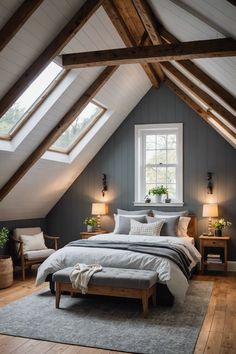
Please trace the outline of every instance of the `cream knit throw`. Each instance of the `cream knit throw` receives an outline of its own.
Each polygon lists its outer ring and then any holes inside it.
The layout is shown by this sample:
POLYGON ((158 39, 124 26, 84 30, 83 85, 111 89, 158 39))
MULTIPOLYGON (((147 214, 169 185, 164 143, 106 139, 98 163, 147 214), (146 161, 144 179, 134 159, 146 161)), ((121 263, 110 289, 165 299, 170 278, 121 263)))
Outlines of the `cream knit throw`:
POLYGON ((73 288, 77 288, 81 290, 82 294, 86 294, 88 290, 88 285, 89 281, 93 274, 102 270, 102 266, 98 264, 93 264, 89 265, 85 264, 77 263, 74 267, 70 275, 70 278, 72 285, 73 288))

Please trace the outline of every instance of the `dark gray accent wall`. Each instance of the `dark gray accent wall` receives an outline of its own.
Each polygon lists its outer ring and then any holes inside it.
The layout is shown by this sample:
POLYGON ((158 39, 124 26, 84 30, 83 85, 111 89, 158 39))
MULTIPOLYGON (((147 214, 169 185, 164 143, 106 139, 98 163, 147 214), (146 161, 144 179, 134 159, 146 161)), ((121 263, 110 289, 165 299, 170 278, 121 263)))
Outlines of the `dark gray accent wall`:
MULTIPOLYGON (((220 215, 234 223, 230 232, 232 239, 229 246, 230 260, 236 260, 236 203, 235 199, 236 191, 236 151, 216 132, 164 85, 158 90, 152 88, 139 103, 85 169, 47 216, 46 221, 48 232, 52 234, 60 234, 63 245, 73 239, 78 238, 81 230, 85 229, 83 222, 84 218, 90 214, 92 201, 102 201, 101 191, 102 187, 102 173, 107 173, 108 189, 106 196, 110 209, 110 215, 102 218, 103 228, 112 231, 113 224, 112 215, 117 208, 133 209, 134 193, 134 124, 168 123, 184 122, 184 207, 177 210, 186 209, 198 216, 198 234, 207 230, 207 220, 202 218, 202 205, 206 202, 218 202, 220 206, 220 215), (214 193, 210 201, 206 189, 208 171, 213 173, 214 193)), ((161 210, 168 210, 167 207, 161 210)))

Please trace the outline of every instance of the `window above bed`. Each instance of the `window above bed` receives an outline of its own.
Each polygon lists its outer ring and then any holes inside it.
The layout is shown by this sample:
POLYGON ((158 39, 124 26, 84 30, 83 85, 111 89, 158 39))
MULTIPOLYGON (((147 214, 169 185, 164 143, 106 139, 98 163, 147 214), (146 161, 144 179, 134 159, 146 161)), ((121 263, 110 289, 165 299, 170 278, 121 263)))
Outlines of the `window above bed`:
MULTIPOLYGON (((162 206, 183 206, 183 123, 170 123, 168 124, 136 125, 135 128, 135 204, 139 205, 144 203, 144 200, 150 189, 157 186, 163 186, 168 188, 168 197, 171 198, 171 203, 161 203, 162 206)), ((152 202, 151 202, 151 204, 157 204, 152 202)))

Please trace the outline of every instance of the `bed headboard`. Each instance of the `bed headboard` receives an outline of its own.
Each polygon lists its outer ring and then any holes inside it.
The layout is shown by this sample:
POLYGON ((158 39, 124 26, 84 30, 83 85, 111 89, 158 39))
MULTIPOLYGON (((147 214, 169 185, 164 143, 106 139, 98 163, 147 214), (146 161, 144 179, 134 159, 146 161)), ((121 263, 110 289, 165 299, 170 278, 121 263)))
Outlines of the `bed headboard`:
POLYGON ((188 226, 188 234, 189 236, 194 238, 195 240, 197 237, 197 220, 195 215, 191 214, 187 215, 192 218, 191 219, 188 226))

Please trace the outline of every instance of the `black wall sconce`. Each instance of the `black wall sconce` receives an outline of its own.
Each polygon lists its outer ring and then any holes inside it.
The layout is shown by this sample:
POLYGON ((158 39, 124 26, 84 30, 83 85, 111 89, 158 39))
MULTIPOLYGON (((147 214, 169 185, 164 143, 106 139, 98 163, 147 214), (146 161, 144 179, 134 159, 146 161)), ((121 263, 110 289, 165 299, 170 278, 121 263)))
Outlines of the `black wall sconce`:
POLYGON ((107 183, 107 179, 106 174, 103 174, 102 183, 103 188, 102 191, 102 196, 104 197, 105 196, 105 192, 108 190, 107 183))
POLYGON ((207 175, 208 184, 207 185, 207 194, 213 194, 213 188, 212 177, 213 173, 212 172, 208 172, 207 175))

